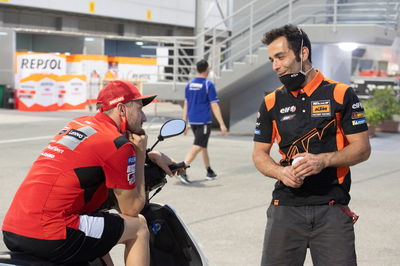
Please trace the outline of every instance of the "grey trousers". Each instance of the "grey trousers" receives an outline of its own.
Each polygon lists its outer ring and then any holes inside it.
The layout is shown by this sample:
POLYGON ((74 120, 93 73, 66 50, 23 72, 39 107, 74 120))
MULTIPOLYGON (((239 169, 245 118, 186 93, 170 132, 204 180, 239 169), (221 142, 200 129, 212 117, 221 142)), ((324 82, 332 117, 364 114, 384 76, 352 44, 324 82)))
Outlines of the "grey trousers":
POLYGON ((298 207, 290 206, 278 206, 270 205, 267 211, 267 224, 265 234, 261 266, 273 266, 282 265, 299 266, 304 264, 307 248, 310 248, 312 260, 315 266, 353 266, 357 265, 354 241, 355 239, 352 219, 343 212, 338 205, 302 206, 298 207))

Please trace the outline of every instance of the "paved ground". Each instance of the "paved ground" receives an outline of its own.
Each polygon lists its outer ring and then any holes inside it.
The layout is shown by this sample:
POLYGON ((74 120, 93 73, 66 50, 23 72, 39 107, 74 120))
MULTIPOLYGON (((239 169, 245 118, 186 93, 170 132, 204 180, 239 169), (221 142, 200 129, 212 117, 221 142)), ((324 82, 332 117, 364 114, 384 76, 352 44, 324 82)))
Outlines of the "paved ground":
MULTIPOLYGON (((155 198, 155 202, 169 203, 180 214, 200 243, 211 265, 216 266, 246 266, 259 265, 263 234, 266 219, 265 210, 270 200, 274 181, 262 176, 256 171, 251 160, 252 144, 252 136, 231 136, 221 137, 216 130, 210 140, 210 153, 212 165, 221 178, 216 181, 204 181, 205 172, 199 157, 188 170, 194 185, 188 186, 181 185, 175 178, 170 179, 163 191, 155 198)), ((359 265, 376 266, 392 266, 399 265, 400 251, 400 209, 399 205, 400 167, 400 134, 381 134, 376 138, 371 139, 373 152, 369 161, 353 168, 352 200, 350 207, 361 216, 356 226, 356 242, 359 265)), ((3 218, 15 191, 36 157, 47 142, 69 119, 88 112, 65 112, 25 113, 12 110, 0 109, 0 223, 3 218)), ((182 116, 180 106, 160 102, 156 109, 152 106, 145 109, 150 123, 146 126, 150 145, 155 139, 161 122, 169 118, 182 116), (165 117, 153 116, 162 113, 165 117)), ((192 142, 192 135, 170 138, 159 144, 157 148, 179 161, 183 159, 192 142)), ((122 255, 122 246, 112 249, 112 254, 117 265, 123 265, 122 255)), ((305 265, 313 265, 308 256, 305 265)), ((279 158, 276 148, 273 152, 274 157, 279 158)), ((0 242, 0 250, 5 250, 4 245, 0 242)))

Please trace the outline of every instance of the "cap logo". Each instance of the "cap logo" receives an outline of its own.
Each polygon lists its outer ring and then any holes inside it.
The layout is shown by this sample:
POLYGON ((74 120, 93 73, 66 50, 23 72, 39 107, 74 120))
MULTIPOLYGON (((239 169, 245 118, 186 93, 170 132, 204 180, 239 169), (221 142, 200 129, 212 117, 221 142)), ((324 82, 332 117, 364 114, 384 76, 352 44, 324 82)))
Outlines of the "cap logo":
POLYGON ((109 105, 114 105, 112 104, 118 103, 124 101, 124 97, 122 96, 119 97, 114 99, 113 99, 109 101, 109 105))

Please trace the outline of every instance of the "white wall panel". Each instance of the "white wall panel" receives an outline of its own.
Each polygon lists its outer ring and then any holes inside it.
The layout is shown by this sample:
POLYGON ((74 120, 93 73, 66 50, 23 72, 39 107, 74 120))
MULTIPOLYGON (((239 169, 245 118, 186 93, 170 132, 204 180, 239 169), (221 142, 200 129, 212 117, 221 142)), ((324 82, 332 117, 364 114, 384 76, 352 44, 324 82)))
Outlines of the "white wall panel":
POLYGON ((141 21, 168 24, 190 27, 194 27, 195 0, 150 0, 144 1, 122 0, 98 0, 94 1, 84 0, 8 0, 10 1, 0 3, 0 5, 8 5, 38 8, 77 13, 118 18, 141 21), (90 12, 90 2, 94 2, 95 8, 94 12, 90 12), (151 20, 147 16, 149 10, 151 13, 151 20))

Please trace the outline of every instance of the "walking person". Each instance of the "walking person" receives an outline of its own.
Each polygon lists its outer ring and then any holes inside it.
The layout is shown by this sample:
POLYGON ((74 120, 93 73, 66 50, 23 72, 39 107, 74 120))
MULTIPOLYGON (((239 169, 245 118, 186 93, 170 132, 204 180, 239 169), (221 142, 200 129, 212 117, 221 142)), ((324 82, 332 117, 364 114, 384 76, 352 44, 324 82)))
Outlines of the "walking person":
POLYGON ((257 169, 264 175, 277 180, 270 205, 267 211, 267 220, 261 265, 303 265, 307 248, 310 248, 313 264, 319 266, 325 265, 346 266, 357 265, 355 248, 354 223, 358 217, 349 209, 351 176, 349 167, 367 160, 371 151, 369 140, 367 123, 362 105, 355 93, 348 85, 325 78, 321 72, 313 68, 311 57, 311 43, 306 33, 292 24, 267 31, 262 42, 267 45, 269 59, 283 86, 265 96, 259 110, 254 137, 253 161, 257 169), (276 140, 282 157, 279 163, 274 161, 270 155, 271 147, 276 140))
MULTIPOLYGON (((190 124, 195 138, 192 148, 187 154, 184 161, 186 165, 190 165, 197 155, 197 154, 201 152, 204 165, 206 169, 206 180, 214 180, 217 176, 217 175, 210 166, 210 160, 207 148, 211 129, 211 110, 220 126, 221 135, 226 135, 227 129, 222 117, 220 108, 218 103, 219 101, 214 84, 207 79, 210 69, 207 60, 201 60, 196 64, 197 76, 186 85, 185 92, 185 98, 183 110, 183 120, 190 124)), ((182 184, 191 184, 186 173, 179 175, 182 184)))

